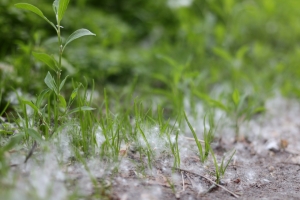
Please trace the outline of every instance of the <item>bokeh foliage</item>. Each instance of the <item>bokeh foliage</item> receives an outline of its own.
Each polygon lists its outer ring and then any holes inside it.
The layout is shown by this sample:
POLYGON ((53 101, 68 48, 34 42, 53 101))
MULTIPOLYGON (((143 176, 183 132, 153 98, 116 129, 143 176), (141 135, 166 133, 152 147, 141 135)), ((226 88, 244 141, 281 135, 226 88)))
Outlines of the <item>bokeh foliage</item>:
MULTIPOLYGON (((292 0, 283 1, 253 0, 240 1, 236 0, 221 1, 215 0, 193 0, 189 6, 176 6, 176 1, 167 0, 151 1, 131 0, 127 1, 109 0, 80 0, 72 1, 63 23, 67 31, 62 35, 67 35, 80 27, 86 27, 98 35, 94 38, 86 38, 84 44, 75 41, 72 48, 66 51, 65 60, 66 71, 77 81, 83 81, 83 76, 96 81, 96 89, 101 90, 106 87, 114 86, 111 92, 123 90, 124 86, 132 84, 137 76, 136 90, 140 94, 151 95, 155 94, 164 97, 166 102, 172 102, 170 107, 183 105, 183 99, 174 102, 174 95, 189 96, 193 99, 199 98, 187 92, 189 90, 208 95, 216 99, 221 95, 226 96, 236 88, 243 94, 258 96, 262 99, 273 93, 274 89, 292 97, 300 97, 300 69, 298 65, 300 57, 299 41, 300 37, 300 14, 297 9, 300 3, 292 0)), ((32 58, 31 51, 36 48, 40 51, 55 52, 54 45, 56 40, 52 38, 55 34, 51 28, 37 17, 12 7, 18 0, 1 0, 0 5, 1 49, 0 53, 1 63, 0 73, 3 82, 15 88, 20 88, 26 92, 34 94, 43 88, 43 76, 47 70, 43 65, 32 58), (14 70, 5 70, 4 64, 14 70), (48 47, 41 50, 41 46, 48 47)), ((45 0, 27 0, 26 2, 38 5, 49 19, 54 19, 49 2, 45 0)))

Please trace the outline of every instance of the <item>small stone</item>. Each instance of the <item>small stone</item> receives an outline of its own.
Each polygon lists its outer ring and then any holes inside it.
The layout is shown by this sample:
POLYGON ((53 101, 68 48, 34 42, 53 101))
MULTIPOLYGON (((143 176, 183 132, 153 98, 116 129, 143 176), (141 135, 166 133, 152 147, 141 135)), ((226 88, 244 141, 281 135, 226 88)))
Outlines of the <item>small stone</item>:
POLYGON ((276 169, 275 168, 274 166, 269 166, 268 170, 270 171, 268 172, 272 172, 276 169))
POLYGON ((280 149, 278 144, 276 140, 271 140, 273 141, 268 142, 266 146, 267 149, 274 152, 278 152, 280 149))

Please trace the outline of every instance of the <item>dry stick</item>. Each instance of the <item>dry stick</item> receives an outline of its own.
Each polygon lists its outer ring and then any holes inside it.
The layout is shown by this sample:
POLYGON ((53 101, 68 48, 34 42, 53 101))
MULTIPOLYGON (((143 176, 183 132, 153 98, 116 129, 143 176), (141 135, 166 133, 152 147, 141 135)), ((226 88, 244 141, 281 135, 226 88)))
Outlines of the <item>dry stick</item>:
POLYGON ((30 151, 26 157, 24 163, 26 163, 31 156, 32 156, 33 152, 35 149, 37 145, 37 143, 35 140, 34 143, 30 151))
POLYGON ((181 171, 182 179, 182 183, 183 187, 182 191, 185 191, 185 183, 184 178, 183 171, 181 171))
POLYGON ((191 183, 193 188, 197 188, 196 187, 193 180, 190 178, 188 174, 186 174, 187 177, 191 183))
POLYGON ((300 153, 300 152, 296 150, 292 150, 284 149, 284 151, 285 151, 292 154, 297 155, 299 155, 300 153))
POLYGON ((232 195, 237 198, 239 198, 239 196, 233 192, 229 190, 223 186, 219 184, 218 184, 214 181, 200 174, 187 170, 179 168, 175 168, 175 169, 186 172, 192 174, 197 175, 195 176, 199 176, 209 181, 214 184, 223 189, 232 195))
POLYGON ((182 180, 182 184, 183 186, 182 190, 175 194, 176 198, 180 199, 180 193, 184 192, 185 190, 185 183, 184 178, 183 171, 181 171, 182 180))

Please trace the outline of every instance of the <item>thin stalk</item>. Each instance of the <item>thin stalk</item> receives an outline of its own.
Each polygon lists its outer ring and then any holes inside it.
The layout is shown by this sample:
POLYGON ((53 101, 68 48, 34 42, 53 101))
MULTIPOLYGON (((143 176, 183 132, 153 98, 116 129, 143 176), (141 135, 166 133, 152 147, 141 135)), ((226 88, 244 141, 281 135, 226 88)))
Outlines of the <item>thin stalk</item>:
POLYGON ((199 157, 201 162, 204 163, 205 159, 205 156, 203 152, 202 146, 198 139, 197 135, 194 130, 192 126, 188 120, 188 119, 185 112, 184 113, 184 117, 192 133, 196 143, 199 153, 199 157))
POLYGON ((175 142, 175 152, 176 152, 175 156, 176 160, 175 158, 176 161, 176 165, 179 166, 180 166, 180 156, 179 152, 178 141, 179 132, 177 129, 176 133, 175 142))
POLYGON ((63 50, 61 35, 61 30, 60 21, 58 19, 58 15, 56 16, 57 24, 57 32, 59 48, 59 55, 58 68, 56 72, 57 77, 56 86, 57 86, 56 91, 55 98, 56 96, 56 104, 54 108, 55 110, 55 130, 58 126, 58 118, 59 112, 58 107, 59 103, 59 99, 58 95, 60 95, 60 89, 59 91, 60 86, 61 68, 62 68, 61 66, 63 50))
POLYGON ((153 157, 153 153, 151 149, 151 147, 145 135, 143 130, 141 128, 139 122, 137 125, 139 130, 141 134, 143 139, 144 139, 145 142, 147 147, 146 151, 148 160, 148 165, 150 168, 151 170, 152 168, 152 162, 151 158, 153 157))

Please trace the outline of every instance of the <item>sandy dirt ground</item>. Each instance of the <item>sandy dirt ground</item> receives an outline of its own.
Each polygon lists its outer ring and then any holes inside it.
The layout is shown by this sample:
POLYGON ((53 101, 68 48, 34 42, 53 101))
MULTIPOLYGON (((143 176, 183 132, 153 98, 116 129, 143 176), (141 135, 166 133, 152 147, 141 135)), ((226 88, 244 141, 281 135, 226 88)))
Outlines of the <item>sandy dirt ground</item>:
POLYGON ((300 120, 300 115, 299 102, 291 100, 284 100, 280 96, 267 102, 267 113, 241 125, 241 131, 242 139, 235 143, 229 129, 223 128, 218 141, 213 144, 215 153, 220 156, 233 149, 237 150, 220 184, 226 189, 219 187, 214 187, 209 190, 214 184, 202 177, 202 175, 215 181, 213 163, 208 163, 205 165, 201 165, 198 158, 194 155, 190 154, 182 157, 181 170, 170 171, 167 166, 162 166, 163 159, 155 165, 156 175, 141 178, 132 171, 127 178, 125 175, 126 182, 122 182, 120 178, 114 179, 112 188, 113 198, 122 200, 131 199, 184 199, 188 200, 193 199, 237 199, 300 199, 300 120), (168 182, 172 179, 172 183, 168 182), (229 193, 229 191, 236 195, 229 193))
POLYGON ((202 165, 197 155, 197 149, 195 141, 186 139, 191 136, 183 133, 179 138, 179 146, 181 163, 179 168, 173 169, 174 157, 166 151, 164 142, 160 142, 161 138, 155 137, 155 128, 148 131, 150 145, 157 151, 150 170, 143 163, 147 163, 147 158, 141 156, 129 146, 119 164, 115 167, 96 157, 89 160, 85 166, 77 162, 72 162, 72 152, 69 145, 68 140, 62 140, 58 143, 59 148, 48 147, 48 155, 42 154, 37 150, 26 165, 22 164, 26 155, 26 151, 22 153, 12 153, 8 156, 11 160, 11 170, 2 185, 10 189, 9 199, 67 199, 75 193, 83 199, 107 199, 124 200, 141 199, 145 200, 176 199, 190 200, 197 199, 300 199, 300 102, 285 99, 281 97, 276 97, 266 102, 266 112, 240 125, 240 139, 235 142, 233 129, 228 125, 226 119, 222 121, 217 131, 212 147, 219 162, 224 155, 228 158, 231 152, 236 151, 218 187, 215 183, 215 168, 211 157, 202 165))

